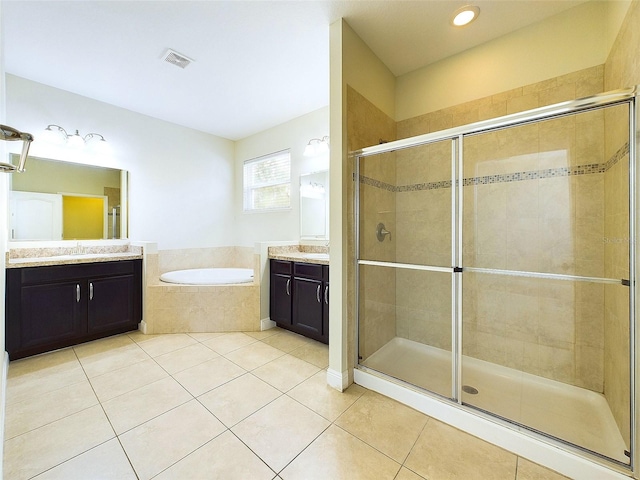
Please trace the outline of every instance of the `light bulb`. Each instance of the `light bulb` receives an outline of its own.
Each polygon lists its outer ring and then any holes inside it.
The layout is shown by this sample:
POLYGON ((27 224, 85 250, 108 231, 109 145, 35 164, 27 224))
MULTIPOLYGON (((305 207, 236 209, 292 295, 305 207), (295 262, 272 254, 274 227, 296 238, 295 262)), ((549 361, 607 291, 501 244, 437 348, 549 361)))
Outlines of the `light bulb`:
POLYGON ((71 135, 67 138, 67 142, 70 147, 75 148, 82 148, 84 145, 84 141, 82 137, 79 134, 78 130, 76 130, 75 134, 71 135))

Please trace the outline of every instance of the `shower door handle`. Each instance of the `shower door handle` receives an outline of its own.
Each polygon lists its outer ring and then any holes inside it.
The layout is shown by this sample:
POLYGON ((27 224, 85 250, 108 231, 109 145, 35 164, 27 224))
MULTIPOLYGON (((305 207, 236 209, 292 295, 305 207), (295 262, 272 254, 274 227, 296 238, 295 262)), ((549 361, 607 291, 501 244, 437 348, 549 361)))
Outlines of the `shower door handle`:
POLYGON ((321 303, 320 293, 321 291, 321 285, 318 285, 317 287, 316 296, 318 303, 321 303))

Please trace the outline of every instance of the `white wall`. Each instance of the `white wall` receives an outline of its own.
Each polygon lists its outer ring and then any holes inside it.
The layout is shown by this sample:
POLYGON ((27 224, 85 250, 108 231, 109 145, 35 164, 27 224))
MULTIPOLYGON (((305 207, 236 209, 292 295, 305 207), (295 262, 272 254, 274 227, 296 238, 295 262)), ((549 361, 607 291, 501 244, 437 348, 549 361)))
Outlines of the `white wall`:
POLYGON ((234 142, 229 140, 170 123, 11 75, 7 75, 7 122, 33 134, 35 138, 30 154, 41 157, 75 161, 124 169, 130 172, 130 194, 129 198, 130 238, 134 240, 158 242, 158 249, 190 248, 231 245, 234 241, 233 189, 234 185, 234 142), (37 139, 48 124, 57 124, 68 130, 78 129, 82 135, 92 132, 100 133, 107 139, 112 153, 110 158, 88 157, 80 158, 67 148, 55 148, 37 139))
POLYGON ((300 174, 329 169, 329 155, 310 158, 302 156, 304 149, 309 140, 329 135, 329 108, 325 107, 236 142, 235 169, 235 229, 236 233, 235 244, 241 246, 254 246, 254 243, 272 241, 298 241, 300 236, 300 211, 299 180, 300 174), (243 165, 244 161, 290 148, 292 185, 291 196, 291 208, 287 210, 259 213, 243 213, 243 165))

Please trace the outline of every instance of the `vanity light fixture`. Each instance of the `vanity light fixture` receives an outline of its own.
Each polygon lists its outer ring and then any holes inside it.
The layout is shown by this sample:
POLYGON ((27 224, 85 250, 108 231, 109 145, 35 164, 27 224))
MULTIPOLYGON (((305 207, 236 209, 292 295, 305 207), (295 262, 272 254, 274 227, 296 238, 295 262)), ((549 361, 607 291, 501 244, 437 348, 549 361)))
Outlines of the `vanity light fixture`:
POLYGON ((23 141, 23 146, 18 166, 16 166, 11 163, 0 162, 0 172, 8 173, 12 173, 16 171, 21 173, 25 171, 25 165, 28 154, 30 144, 35 138, 30 134, 25 132, 21 132, 12 127, 4 125, 0 125, 0 140, 7 141, 23 141))
POLYGON ((53 143, 67 143, 70 147, 77 148, 81 148, 86 144, 97 141, 96 148, 103 148, 106 144, 106 140, 101 134, 95 133, 90 133, 84 136, 84 137, 80 135, 78 130, 76 129, 74 134, 69 135, 64 128, 54 124, 51 124, 46 127, 45 131, 46 139, 53 143))
POLYGON ((310 182, 303 184, 300 188, 300 194, 303 196, 313 198, 322 198, 325 193, 325 188, 322 184, 315 182, 310 182))
POLYGON ((467 25, 476 19, 479 15, 480 11, 479 7, 475 6, 468 5, 460 8, 456 10, 453 14, 451 18, 451 23, 453 26, 460 27, 467 25))
POLYGON ((329 151, 329 136, 325 136, 320 139, 316 138, 310 140, 306 146, 304 150, 303 155, 307 157, 316 156, 325 153, 329 151))

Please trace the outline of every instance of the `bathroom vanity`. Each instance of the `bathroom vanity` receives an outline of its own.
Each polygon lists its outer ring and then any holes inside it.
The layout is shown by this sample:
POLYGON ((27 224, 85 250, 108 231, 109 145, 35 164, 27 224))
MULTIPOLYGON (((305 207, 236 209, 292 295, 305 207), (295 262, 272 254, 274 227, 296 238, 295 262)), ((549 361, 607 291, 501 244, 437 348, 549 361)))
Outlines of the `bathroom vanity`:
POLYGON ((270 262, 270 318, 280 327, 319 341, 328 344, 329 316, 329 265, 299 261, 284 260, 272 258, 270 262))
POLYGON ((5 322, 6 348, 11 360, 37 354, 136 329, 142 318, 142 258, 127 259, 124 254, 125 259, 110 261, 109 257, 101 257, 101 261, 91 261, 33 266, 8 265, 6 272, 6 317, 5 322))

